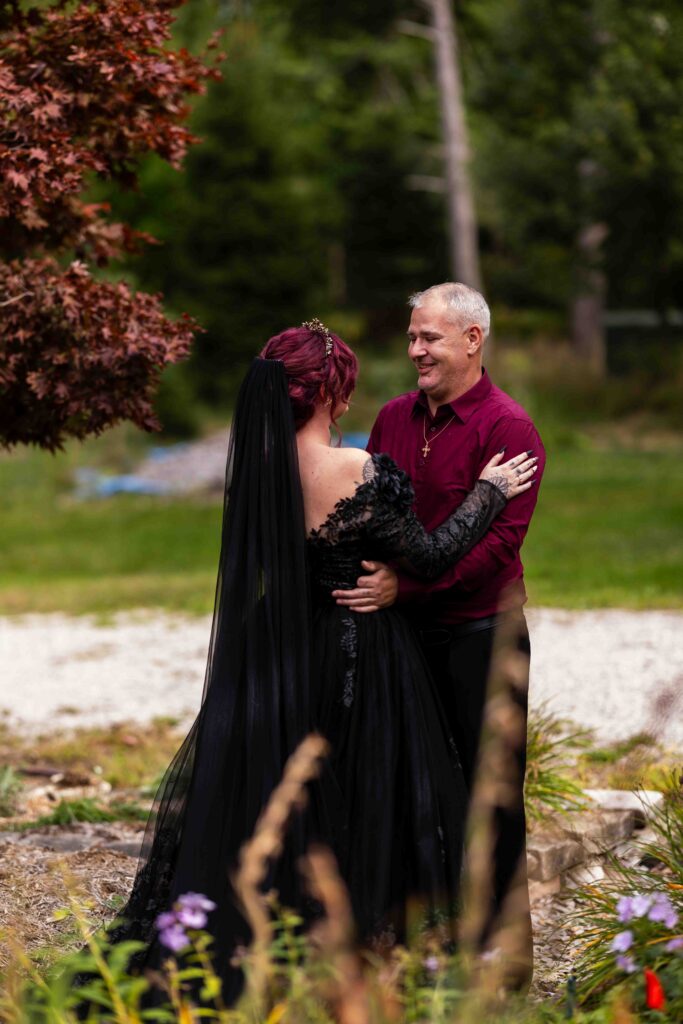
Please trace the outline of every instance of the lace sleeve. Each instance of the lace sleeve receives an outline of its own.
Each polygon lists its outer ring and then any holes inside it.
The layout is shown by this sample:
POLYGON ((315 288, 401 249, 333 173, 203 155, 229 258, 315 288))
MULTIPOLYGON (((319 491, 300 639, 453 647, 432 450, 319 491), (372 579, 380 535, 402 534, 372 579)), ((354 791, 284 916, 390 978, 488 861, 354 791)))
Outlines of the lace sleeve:
POLYGON ((430 533, 425 530, 412 509, 414 494, 409 478, 387 455, 374 455, 368 461, 365 477, 371 479, 373 487, 366 527, 367 535, 380 547, 384 557, 398 563, 399 567, 419 577, 429 579, 436 578, 466 554, 484 535, 494 518, 506 506, 506 498, 496 486, 486 481, 479 481, 457 509, 438 527, 430 533))

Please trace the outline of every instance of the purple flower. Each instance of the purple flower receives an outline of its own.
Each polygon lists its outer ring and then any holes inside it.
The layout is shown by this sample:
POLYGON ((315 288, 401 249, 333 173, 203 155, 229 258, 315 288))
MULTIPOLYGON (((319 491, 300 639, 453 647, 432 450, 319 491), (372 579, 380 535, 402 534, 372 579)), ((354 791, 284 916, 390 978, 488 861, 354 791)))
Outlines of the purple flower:
POLYGON ((612 941, 611 948, 613 952, 623 953, 627 952, 631 947, 633 943, 633 933, 628 929, 617 934, 612 941))
POLYGON ((175 924, 161 931, 159 935, 159 939, 161 943, 173 952, 178 952, 189 945, 189 940, 185 932, 179 924, 175 924))
POLYGON ((207 917, 204 911, 199 909, 194 909, 191 907, 181 907, 177 912, 177 918, 179 923, 187 928, 200 929, 204 928, 207 923, 207 917))
POLYGON ((439 966, 439 959, 435 956, 428 956, 424 961, 424 965, 426 969, 432 973, 438 972, 439 966))
POLYGON ((617 902, 616 907, 618 919, 621 923, 627 923, 634 917, 633 902, 633 898, 629 896, 622 896, 617 902))
POLYGON ((683 936, 679 936, 670 940, 664 947, 667 952, 683 952, 683 936))
POLYGON ((632 908, 633 916, 638 917, 646 916, 653 902, 653 896, 638 894, 632 898, 632 908))
POLYGON ((675 927, 678 921, 678 915, 671 902, 668 896, 664 894, 658 894, 653 903, 648 915, 649 921, 663 923, 667 928, 672 929, 675 927))
POLYGON ((177 924, 177 919, 175 913, 171 911, 161 913, 156 919, 155 926, 159 931, 172 927, 177 924))
POLYGON ((621 955, 616 958, 617 966, 625 972, 631 974, 638 970, 638 968, 632 957, 627 955, 621 955))
POLYGON ((189 892, 178 897, 177 903, 181 909, 211 911, 216 908, 216 904, 206 896, 200 893, 189 892))
POLYGON ((206 912, 215 909, 216 904, 202 894, 190 892, 180 896, 174 905, 174 909, 160 914, 156 919, 155 924, 159 932, 159 939, 162 944, 174 952, 180 951, 191 944, 184 928, 203 928, 207 922, 206 912))

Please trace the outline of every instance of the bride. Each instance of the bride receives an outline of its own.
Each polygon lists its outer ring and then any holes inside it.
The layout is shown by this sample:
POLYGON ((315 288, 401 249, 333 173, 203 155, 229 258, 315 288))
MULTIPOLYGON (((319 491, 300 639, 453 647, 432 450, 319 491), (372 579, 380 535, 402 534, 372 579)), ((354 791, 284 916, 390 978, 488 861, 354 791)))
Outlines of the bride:
POLYGON ((413 513, 411 481, 388 456, 330 446, 330 430, 347 410, 357 377, 357 358, 345 343, 316 320, 273 337, 252 364, 241 387, 232 428, 218 582, 202 705, 192 728, 162 781, 147 831, 140 867, 114 939, 137 938, 148 944, 139 966, 157 965, 164 956, 153 923, 182 893, 205 893, 217 906, 210 919, 216 969, 229 999, 240 985, 230 954, 250 938, 229 881, 241 845, 250 834, 291 753, 306 734, 318 730, 332 749, 321 778, 312 784, 307 808, 290 825, 282 857, 274 864, 266 886, 278 889, 281 903, 307 913, 311 909, 295 864, 312 838, 330 845, 349 890, 360 942, 404 940, 407 900, 417 899, 430 915, 449 919, 457 896, 463 844, 465 790, 456 750, 447 732, 422 654, 405 618, 393 608, 362 616, 335 604, 331 590, 355 587, 363 559, 390 561, 423 578, 435 578, 476 544, 506 502, 530 487, 536 460, 522 454, 502 464, 502 453, 489 462, 471 493, 442 525, 428 535, 413 513))

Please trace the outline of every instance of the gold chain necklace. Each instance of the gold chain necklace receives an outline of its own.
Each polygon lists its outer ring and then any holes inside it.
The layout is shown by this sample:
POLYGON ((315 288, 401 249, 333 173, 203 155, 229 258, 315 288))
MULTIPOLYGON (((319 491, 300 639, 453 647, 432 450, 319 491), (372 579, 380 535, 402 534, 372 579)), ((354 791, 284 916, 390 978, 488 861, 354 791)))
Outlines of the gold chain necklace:
MULTIPOLYGON (((423 423, 423 436, 425 443, 421 450, 425 461, 431 450, 431 447, 426 435, 427 431, 426 424, 426 414, 425 412, 423 423)), ((455 413, 452 416, 441 430, 430 439, 433 441, 444 432, 455 418, 455 413)))

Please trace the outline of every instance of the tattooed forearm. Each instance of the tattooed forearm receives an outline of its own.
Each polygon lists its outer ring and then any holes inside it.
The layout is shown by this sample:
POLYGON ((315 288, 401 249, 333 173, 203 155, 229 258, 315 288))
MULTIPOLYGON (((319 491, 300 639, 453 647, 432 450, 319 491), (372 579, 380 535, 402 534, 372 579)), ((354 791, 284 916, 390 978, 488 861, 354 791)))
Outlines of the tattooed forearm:
POLYGON ((507 497, 510 489, 510 480, 503 474, 498 474, 485 477, 487 481, 499 489, 505 497, 507 497))

